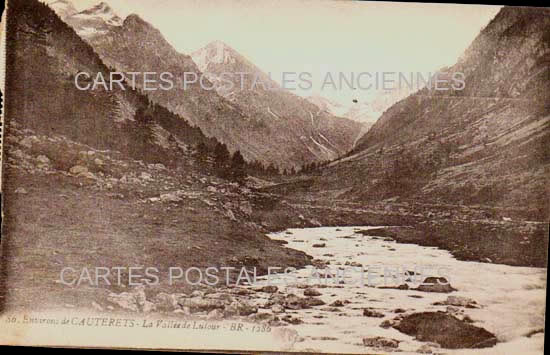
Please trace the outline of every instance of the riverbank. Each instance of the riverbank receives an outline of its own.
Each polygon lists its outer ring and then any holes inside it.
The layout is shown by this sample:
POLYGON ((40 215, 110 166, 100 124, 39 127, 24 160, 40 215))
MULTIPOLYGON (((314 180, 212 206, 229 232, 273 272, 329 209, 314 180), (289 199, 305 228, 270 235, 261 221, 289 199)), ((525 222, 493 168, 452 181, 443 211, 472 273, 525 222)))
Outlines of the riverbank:
POLYGON ((265 199, 257 203, 253 218, 262 221, 263 226, 274 232, 290 228, 297 228, 327 226, 397 226, 383 232, 399 242, 438 247, 447 250, 459 260, 475 261, 520 266, 547 267, 547 255, 549 239, 549 223, 514 220, 501 216, 502 212, 498 213, 492 209, 480 206, 426 205, 419 203, 396 203, 388 201, 366 205, 361 205, 339 201, 334 201, 329 204, 322 200, 299 200, 273 194, 266 194, 265 199))

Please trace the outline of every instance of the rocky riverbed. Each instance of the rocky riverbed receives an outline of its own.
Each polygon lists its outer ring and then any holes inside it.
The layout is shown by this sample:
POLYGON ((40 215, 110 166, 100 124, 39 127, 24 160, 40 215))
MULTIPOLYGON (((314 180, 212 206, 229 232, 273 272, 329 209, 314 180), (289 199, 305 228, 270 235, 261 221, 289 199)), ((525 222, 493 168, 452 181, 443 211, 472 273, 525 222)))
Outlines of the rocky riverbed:
POLYGON ((302 229, 291 229, 269 235, 272 239, 313 256, 312 266, 284 273, 274 265, 272 275, 259 277, 254 284, 225 288, 204 288, 189 294, 170 294, 162 293, 148 299, 143 289, 133 293, 111 294, 107 302, 135 312, 158 311, 187 319, 199 319, 211 321, 234 320, 262 323, 280 331, 286 329, 291 336, 287 350, 346 353, 377 353, 400 352, 409 353, 540 354, 543 348, 546 275, 546 269, 500 265, 456 260, 449 252, 435 248, 395 242, 390 238, 381 235, 379 227, 321 227, 302 229))
MULTIPOLYGON (((386 269, 418 269, 430 270, 434 277, 444 274, 455 291, 446 293, 415 290, 414 279, 409 279, 411 286, 393 288, 391 284, 399 280, 387 278, 388 285, 379 284, 375 287, 357 283, 357 275, 350 273, 350 282, 337 285, 329 283, 326 288, 319 288, 319 297, 326 305, 310 309, 294 311, 293 315, 304 322, 293 326, 304 340, 296 344, 297 350, 311 349, 340 352, 365 352, 365 347, 414 352, 450 353, 454 352, 487 353, 541 353, 543 344, 543 333, 536 333, 544 327, 546 269, 521 267, 462 261, 454 259, 449 252, 435 248, 399 243, 383 237, 377 237, 375 230, 370 237, 366 227, 330 227, 325 228, 293 229, 271 235, 273 239, 285 240, 289 247, 303 251, 314 257, 314 263, 326 264, 331 270, 341 268, 345 270, 354 265, 361 265, 363 269, 376 269, 379 275, 386 269), (417 334, 407 335, 397 329, 405 330, 403 322, 414 321, 406 316, 423 312, 442 312, 474 326, 485 329, 496 337, 497 344, 483 349, 467 350, 451 350, 445 348, 468 348, 475 344, 467 344, 469 335, 455 330, 454 334, 430 337, 418 330, 417 334), (398 343, 378 341, 372 339, 377 337, 394 340, 398 343)), ((416 317, 418 328, 422 328, 422 322, 438 324, 442 318, 437 314, 416 317)), ((285 293, 303 294, 299 281, 297 286, 292 285, 282 288, 285 293)), ((311 280, 311 270, 298 270, 298 279, 311 280)), ((373 283, 382 282, 385 277, 372 278, 373 283)))

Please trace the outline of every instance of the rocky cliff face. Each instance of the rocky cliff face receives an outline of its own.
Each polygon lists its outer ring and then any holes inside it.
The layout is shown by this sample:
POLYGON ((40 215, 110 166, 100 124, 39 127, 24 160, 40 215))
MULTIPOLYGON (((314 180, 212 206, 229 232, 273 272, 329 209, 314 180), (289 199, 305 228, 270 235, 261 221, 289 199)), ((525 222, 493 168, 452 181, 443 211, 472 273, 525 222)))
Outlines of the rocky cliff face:
POLYGON ((550 161, 548 146, 550 139, 550 14, 547 9, 524 8, 503 8, 478 36, 455 65, 445 71, 465 73, 465 88, 461 91, 431 91, 425 88, 390 107, 377 122, 359 141, 349 156, 333 164, 325 173, 324 182, 331 186, 331 182, 338 182, 340 195, 361 200, 388 198, 413 198, 427 201, 521 207, 532 211, 531 216, 547 216, 550 161))
MULTIPOLYGON (((299 166, 309 162, 333 159, 350 150, 358 131, 356 123, 325 114, 317 115, 317 108, 306 101, 287 92, 273 93, 259 90, 234 92, 232 96, 213 90, 206 90, 198 82, 188 85, 185 90, 181 88, 181 80, 186 72, 201 74, 203 69, 215 74, 206 76, 215 81, 216 69, 228 71, 244 64, 247 68, 256 67, 234 51, 230 53, 236 61, 230 66, 222 60, 220 64, 214 65, 217 60, 217 47, 204 49, 203 62, 198 68, 190 56, 178 52, 169 44, 158 30, 136 15, 130 15, 120 24, 109 10, 100 5, 72 16, 64 16, 64 21, 70 24, 80 36, 87 40, 105 63, 116 71, 129 72, 168 72, 173 75, 175 86, 172 90, 150 91, 146 93, 151 100, 182 116, 193 125, 197 126, 207 135, 225 143, 231 151, 240 150, 246 159, 260 161, 266 164, 273 163, 281 167, 299 166), (100 22, 93 24, 91 20, 100 22)), ((205 86, 210 87, 210 81, 204 80, 205 86)), ((225 53, 222 47, 221 56, 225 53)))

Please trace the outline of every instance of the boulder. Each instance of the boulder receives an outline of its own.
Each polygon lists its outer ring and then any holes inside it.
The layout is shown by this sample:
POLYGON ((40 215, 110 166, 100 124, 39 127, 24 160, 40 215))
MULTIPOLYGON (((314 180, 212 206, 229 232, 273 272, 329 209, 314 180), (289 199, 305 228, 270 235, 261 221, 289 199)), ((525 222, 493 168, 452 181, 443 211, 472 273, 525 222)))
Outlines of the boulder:
POLYGON ((441 347, 437 344, 433 343, 426 343, 428 344, 424 344, 417 349, 416 352, 420 354, 432 354, 434 348, 437 349, 441 347))
POLYGON ((471 308, 479 308, 479 306, 476 301, 470 298, 458 296, 448 296, 446 300, 439 302, 435 302, 434 305, 443 305, 460 307, 471 308))
POLYGON ((303 291, 304 296, 320 296, 321 294, 320 292, 315 289, 311 288, 308 288, 303 291))
POLYGON ((423 312, 403 316, 393 327, 401 332, 414 337, 419 341, 426 342, 433 342, 439 344, 441 347, 450 349, 483 348, 494 346, 497 342, 495 335, 482 328, 474 326, 449 314, 442 312, 423 312))
POLYGON ((156 305, 157 310, 162 311, 175 311, 173 310, 179 309, 178 300, 178 296, 174 294, 170 294, 162 292, 155 296, 154 302, 156 305))
POLYGON ((222 310, 218 309, 214 309, 208 313, 207 316, 207 320, 220 320, 224 318, 224 314, 222 310))
POLYGON ((292 317, 291 315, 287 315, 283 317, 282 320, 290 324, 296 325, 301 324, 304 322, 300 319, 296 317, 292 317))
POLYGON ((271 307, 271 311, 276 314, 280 313, 284 313, 285 312, 284 308, 280 305, 276 304, 271 307))
POLYGON ((315 297, 309 297, 305 299, 308 306, 312 307, 314 306, 318 306, 325 305, 326 303, 320 299, 315 297))
POLYGON ((315 243, 317 244, 313 244, 312 247, 317 248, 322 248, 326 247, 326 243, 315 243))
POLYGON ((283 306, 287 309, 297 310, 301 309, 305 309, 316 306, 324 305, 326 303, 318 298, 312 297, 308 297, 304 298, 297 296, 293 294, 289 294, 284 298, 283 302, 283 306))
POLYGON ((398 340, 387 338, 378 336, 376 337, 369 337, 363 338, 363 345, 368 347, 379 348, 394 348, 392 349, 398 348, 399 344, 398 340))
POLYGON ((415 290, 425 292, 448 293, 452 292, 457 290, 451 286, 447 279, 443 277, 429 277, 424 280, 422 284, 418 286, 415 290))
POLYGON ((226 305, 223 301, 215 299, 206 299, 201 297, 197 297, 185 298, 183 297, 178 300, 178 305, 181 307, 188 307, 191 313, 194 313, 204 311, 209 312, 215 309, 224 309, 226 305))
POLYGON ((258 307, 252 305, 246 302, 241 300, 242 301, 234 301, 227 306, 225 308, 225 312, 226 316, 249 316, 250 314, 257 313, 258 311, 258 307))
POLYGON ((272 293, 272 294, 277 292, 278 291, 278 287, 273 285, 267 285, 262 287, 258 290, 259 292, 272 293))
POLYGON ((384 317, 384 314, 381 313, 370 308, 366 308, 364 309, 363 310, 363 316, 367 317, 382 318, 384 317))
POLYGON ((124 292, 119 294, 113 293, 108 294, 108 301, 118 306, 123 309, 132 311, 137 312, 143 312, 145 313, 150 312, 156 309, 155 304, 146 300, 145 289, 143 286, 137 286, 133 291, 129 292, 124 292))

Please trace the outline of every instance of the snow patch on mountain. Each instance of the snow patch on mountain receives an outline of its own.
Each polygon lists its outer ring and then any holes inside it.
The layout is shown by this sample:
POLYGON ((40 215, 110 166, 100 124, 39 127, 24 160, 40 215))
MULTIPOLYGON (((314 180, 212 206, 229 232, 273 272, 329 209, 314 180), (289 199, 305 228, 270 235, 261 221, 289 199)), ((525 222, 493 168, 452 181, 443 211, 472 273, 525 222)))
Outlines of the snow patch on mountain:
POLYGON ((62 18, 76 14, 78 11, 72 4, 72 3, 66 0, 44 0, 43 2, 46 4, 56 12, 56 14, 62 18))
POLYGON ((202 72, 207 72, 208 66, 210 64, 232 64, 236 63, 236 59, 231 48, 221 41, 215 41, 210 43, 206 46, 192 53, 191 56, 193 60, 198 67, 202 72))
POLYGON ((102 21, 111 26, 122 26, 123 20, 117 15, 114 12, 105 2, 102 2, 97 5, 91 8, 82 11, 72 16, 74 18, 72 19, 102 21))

